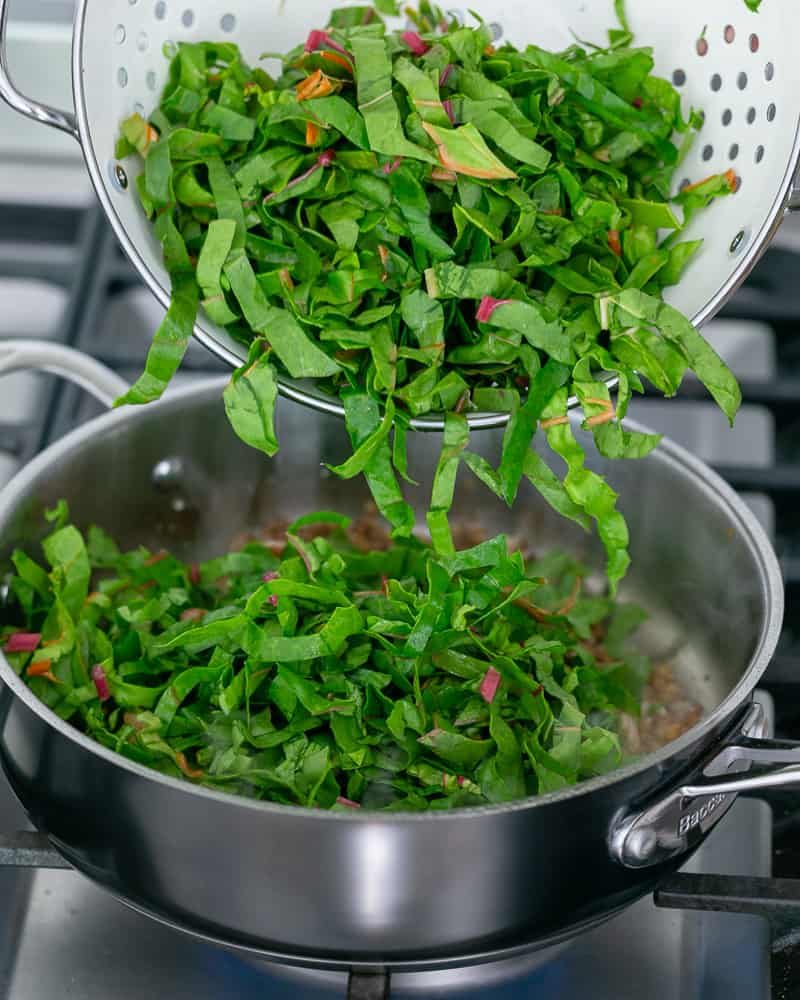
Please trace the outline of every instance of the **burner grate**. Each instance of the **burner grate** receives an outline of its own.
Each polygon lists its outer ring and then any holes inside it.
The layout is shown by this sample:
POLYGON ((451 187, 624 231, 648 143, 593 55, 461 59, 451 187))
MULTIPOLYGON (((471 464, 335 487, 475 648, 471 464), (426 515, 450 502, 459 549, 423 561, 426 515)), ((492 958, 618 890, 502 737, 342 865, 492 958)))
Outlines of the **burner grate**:
MULTIPOLYGON (((0 291, 6 281, 36 282, 62 289, 66 296, 66 304, 56 330, 47 331, 51 339, 61 343, 74 344, 84 320, 87 301, 91 296, 95 246, 105 224, 99 208, 89 211, 72 208, 55 208, 51 206, 23 206, 0 204, 0 291)), ((28 461, 45 445, 52 432, 52 419, 65 388, 57 380, 48 376, 40 376, 45 386, 31 419, 18 423, 0 423, 0 451, 13 455, 20 465, 28 461)), ((23 336, 24 332, 2 325, 3 337, 23 336)), ((19 378, 24 376, 9 376, 8 384, 19 378)))
POLYGON ((373 973, 365 972, 351 974, 348 981, 347 1000, 388 1000, 390 993, 390 973, 383 971, 373 973))
POLYGON ((779 951, 800 941, 800 880, 796 879, 679 873, 665 880, 655 892, 656 904, 664 908, 754 915, 769 920, 772 932, 773 950, 779 951))

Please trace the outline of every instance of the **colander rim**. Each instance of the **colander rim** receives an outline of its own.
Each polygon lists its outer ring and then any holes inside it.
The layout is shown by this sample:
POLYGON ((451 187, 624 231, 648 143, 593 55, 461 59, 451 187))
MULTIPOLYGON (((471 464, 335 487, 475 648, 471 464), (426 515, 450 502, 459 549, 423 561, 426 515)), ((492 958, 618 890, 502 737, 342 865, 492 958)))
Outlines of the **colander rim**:
MULTIPOLYGON (((140 277, 165 310, 170 306, 170 295, 136 248, 114 206, 94 146, 83 84, 83 53, 86 36, 86 17, 90 0, 78 0, 75 15, 72 55, 72 75, 73 95, 78 127, 78 137, 93 186, 106 216, 123 250, 140 277)), ((778 229, 791 202, 800 166, 800 115, 798 115, 791 155, 771 208, 759 230, 749 242, 737 266, 717 293, 690 319, 698 330, 717 314, 729 299, 741 286, 765 252, 778 229)), ((301 405, 344 419, 344 407, 334 398, 307 391, 299 381, 278 374, 278 390, 281 395, 301 405)), ((235 369, 246 361, 246 354, 240 356, 197 321, 193 330, 193 337, 218 358, 235 369)), ((509 413, 478 412, 466 414, 470 429, 485 430, 506 426, 510 418, 509 413)), ((415 431, 443 431, 445 424, 445 413, 413 418, 409 426, 415 431)), ((618 376, 608 374, 602 380, 612 392, 619 384, 618 376)), ((567 406, 572 410, 580 404, 576 396, 570 396, 567 406)))

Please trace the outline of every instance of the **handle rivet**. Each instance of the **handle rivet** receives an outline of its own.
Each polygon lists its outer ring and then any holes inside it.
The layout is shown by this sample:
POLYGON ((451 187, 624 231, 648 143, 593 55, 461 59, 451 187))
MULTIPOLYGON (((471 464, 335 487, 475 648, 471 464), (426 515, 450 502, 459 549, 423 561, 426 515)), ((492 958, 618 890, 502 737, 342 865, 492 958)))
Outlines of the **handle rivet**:
POLYGON ((152 471, 152 483, 159 490, 163 492, 169 492, 174 490, 182 484, 185 476, 184 464, 179 457, 170 457, 158 461, 152 471))
POLYGON ((644 829, 635 831, 631 833, 627 847, 629 854, 635 858, 644 860, 650 858, 658 846, 658 837, 654 830, 650 829, 644 829))

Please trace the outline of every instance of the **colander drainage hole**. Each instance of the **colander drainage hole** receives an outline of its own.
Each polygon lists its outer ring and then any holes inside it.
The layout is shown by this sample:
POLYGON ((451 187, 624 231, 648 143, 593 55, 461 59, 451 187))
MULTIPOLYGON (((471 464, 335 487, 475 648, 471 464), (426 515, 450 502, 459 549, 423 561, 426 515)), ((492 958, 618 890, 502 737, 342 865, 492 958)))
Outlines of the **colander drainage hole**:
POLYGON ((751 53, 758 53, 760 46, 760 40, 758 34, 751 34, 749 40, 749 45, 751 53))
POLYGON ((755 107, 750 107, 747 113, 746 119, 748 124, 752 125, 756 120, 757 112, 755 107))
POLYGON ((163 0, 159 0, 155 5, 154 12, 155 18, 158 20, 165 20, 167 13, 167 4, 163 0))
POLYGON ((183 26, 188 29, 192 27, 194 23, 195 19, 195 15, 193 10, 188 9, 183 12, 181 19, 183 26))
POLYGON ((220 24, 223 31, 227 33, 232 33, 236 27, 236 17, 232 13, 228 13, 222 16, 220 24))
POLYGON ((724 31, 724 39, 726 43, 731 44, 735 41, 736 35, 736 30, 734 26, 729 24, 726 27, 724 31))
POLYGON ((118 24, 114 30, 114 40, 116 44, 121 45, 125 42, 126 38, 126 30, 123 24, 118 24))
POLYGON ((719 74, 714 74, 711 78, 710 85, 712 92, 719 92, 722 87, 722 78, 719 74))
POLYGON ((731 109, 725 109, 722 116, 722 125, 728 127, 731 123, 733 118, 733 114, 731 109))
POLYGON ((155 91, 157 87, 157 76, 154 70, 149 70, 146 75, 146 85, 150 91, 155 91))
POLYGON ((761 145, 757 147, 755 154, 755 160, 756 164, 759 164, 763 161, 765 153, 765 146, 761 145))
POLYGON ((731 242, 729 249, 729 253, 733 256, 740 254, 746 246, 749 241, 749 231, 744 229, 739 231, 731 242))
POLYGON ((702 157, 703 161, 707 162, 711 160, 714 154, 714 149, 712 145, 708 144, 703 149, 702 153, 702 157))
POLYGON ((772 82, 774 78, 775 74, 775 68, 773 62, 768 62, 765 67, 765 78, 768 82, 772 82))
POLYGON ((673 74, 673 82, 676 87, 681 87, 685 85, 687 78, 685 71, 681 69, 676 69, 673 74))
POLYGON ((771 102, 767 109, 766 117, 768 122, 774 122, 777 113, 777 109, 775 104, 771 102))
POLYGON ((109 172, 112 184, 117 191, 121 192, 125 192, 129 185, 127 174, 123 167, 118 163, 112 160, 109 166, 109 172))
POLYGON ((121 88, 125 88, 128 83, 128 73, 125 67, 120 67, 118 70, 117 77, 118 83, 121 88))
POLYGON ((746 72, 741 72, 737 78, 737 85, 739 89, 743 91, 747 88, 748 84, 748 76, 746 72))
POLYGON ((143 31, 138 34, 136 42, 136 46, 139 52, 146 52, 149 47, 149 38, 146 32, 143 31))
POLYGON ((735 161, 739 155, 740 149, 739 145, 734 143, 730 148, 729 153, 729 157, 731 161, 735 161))

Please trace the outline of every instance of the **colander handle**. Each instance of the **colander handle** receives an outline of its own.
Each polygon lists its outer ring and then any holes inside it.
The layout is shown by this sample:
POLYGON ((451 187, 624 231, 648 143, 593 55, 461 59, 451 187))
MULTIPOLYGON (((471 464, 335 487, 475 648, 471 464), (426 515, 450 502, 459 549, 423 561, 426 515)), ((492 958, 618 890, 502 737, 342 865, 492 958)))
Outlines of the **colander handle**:
POLYGON ((110 369, 88 355, 63 345, 33 340, 0 340, 0 376, 24 370, 43 371, 63 377, 87 391, 102 404, 110 408, 116 399, 123 395, 129 387, 125 381, 110 369))
POLYGON ((63 131, 80 141, 77 119, 74 113, 61 111, 45 104, 36 102, 19 92, 16 88, 9 73, 7 62, 6 40, 10 0, 0 0, 0 97, 16 111, 34 120, 63 131))

